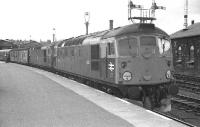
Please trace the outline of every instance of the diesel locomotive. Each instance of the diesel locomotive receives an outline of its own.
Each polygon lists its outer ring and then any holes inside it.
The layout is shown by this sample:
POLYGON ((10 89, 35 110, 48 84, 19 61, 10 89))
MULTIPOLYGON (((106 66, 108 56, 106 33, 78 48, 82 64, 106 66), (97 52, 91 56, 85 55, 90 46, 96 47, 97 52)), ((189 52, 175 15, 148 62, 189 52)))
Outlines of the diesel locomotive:
POLYGON ((169 35, 162 30, 158 28, 153 24, 147 24, 139 23, 125 26, 110 30, 103 31, 87 35, 83 35, 78 37, 67 39, 47 47, 42 47, 26 49, 12 50, 10 52, 10 60, 14 62, 31 64, 63 72, 80 78, 84 81, 93 81, 103 87, 106 86, 106 91, 112 92, 116 92, 122 96, 122 97, 139 100, 143 102, 143 106, 149 109, 166 106, 168 107, 171 105, 170 100, 171 95, 177 94, 178 88, 174 85, 172 73, 173 71, 171 42, 170 44, 169 35))
POLYGON ((153 20, 153 18, 142 17, 140 23, 136 23, 129 25, 112 29, 71 38, 55 43, 47 47, 40 47, 27 49, 13 50, 10 51, 10 60, 13 62, 26 62, 29 64, 34 65, 61 72, 75 77, 85 82, 92 82, 99 87, 103 88, 108 92, 117 94, 124 98, 139 100, 143 102, 143 106, 148 109, 153 109, 158 108, 163 111, 169 111, 171 107, 170 96, 178 93, 178 87, 175 85, 172 73, 174 69, 173 67, 171 42, 168 34, 156 26, 152 23, 146 23, 145 20, 153 20), (25 55, 19 55, 18 51, 25 55))

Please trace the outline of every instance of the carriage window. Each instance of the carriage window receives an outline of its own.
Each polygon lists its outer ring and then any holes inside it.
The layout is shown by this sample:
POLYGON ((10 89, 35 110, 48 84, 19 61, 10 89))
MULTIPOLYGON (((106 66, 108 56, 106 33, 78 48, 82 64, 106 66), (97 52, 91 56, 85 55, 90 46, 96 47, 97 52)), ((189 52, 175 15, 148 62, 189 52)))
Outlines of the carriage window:
POLYGON ((142 36, 140 39, 140 45, 143 46, 156 46, 156 41, 155 37, 149 36, 142 36))
POLYGON ((74 48, 71 48, 71 56, 74 56, 75 55, 74 50, 74 48))
POLYGON ((119 46, 118 44, 119 48, 118 46, 119 55, 122 56, 131 56, 135 55, 133 56, 137 55, 137 50, 138 46, 137 45, 137 39, 135 38, 132 38, 128 39, 123 39, 119 41, 119 46))
POLYGON ((68 56, 68 52, 67 48, 64 49, 65 53, 65 56, 68 56))
POLYGON ((44 52, 44 62, 47 62, 47 50, 43 50, 44 52))
POLYGON ((65 55, 65 51, 63 47, 62 49, 62 57, 66 56, 65 55))
POLYGON ((81 56, 81 48, 79 48, 79 56, 81 56))

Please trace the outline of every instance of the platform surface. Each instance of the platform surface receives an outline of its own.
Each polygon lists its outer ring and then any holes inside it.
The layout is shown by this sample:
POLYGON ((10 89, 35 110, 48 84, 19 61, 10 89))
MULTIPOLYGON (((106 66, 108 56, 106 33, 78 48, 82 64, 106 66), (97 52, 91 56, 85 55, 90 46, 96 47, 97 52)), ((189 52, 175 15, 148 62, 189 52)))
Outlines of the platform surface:
POLYGON ((7 63, 0 62, 0 126, 3 127, 176 127, 185 127, 183 125, 165 117, 159 115, 152 112, 131 104, 127 102, 112 96, 79 83, 45 71, 34 68, 16 64, 11 63, 5 64, 7 63))

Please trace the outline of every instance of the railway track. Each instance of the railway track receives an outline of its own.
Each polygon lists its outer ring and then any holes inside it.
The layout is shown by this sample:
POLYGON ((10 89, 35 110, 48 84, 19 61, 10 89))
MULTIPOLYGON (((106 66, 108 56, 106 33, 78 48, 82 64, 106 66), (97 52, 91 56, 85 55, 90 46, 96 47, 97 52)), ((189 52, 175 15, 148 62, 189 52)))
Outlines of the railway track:
POLYGON ((183 110, 187 112, 193 112, 195 115, 200 116, 200 100, 196 99, 193 98, 188 96, 182 95, 178 94, 180 95, 176 95, 178 96, 172 98, 172 102, 178 109, 183 110))
POLYGON ((190 81, 199 82, 200 84, 200 77, 192 75, 188 75, 176 73, 175 72, 174 77, 177 79, 181 79, 186 81, 190 81))
POLYGON ((176 83, 180 88, 185 90, 188 91, 192 92, 193 93, 200 94, 200 77, 192 76, 178 74, 174 74, 174 76, 176 79, 176 83))

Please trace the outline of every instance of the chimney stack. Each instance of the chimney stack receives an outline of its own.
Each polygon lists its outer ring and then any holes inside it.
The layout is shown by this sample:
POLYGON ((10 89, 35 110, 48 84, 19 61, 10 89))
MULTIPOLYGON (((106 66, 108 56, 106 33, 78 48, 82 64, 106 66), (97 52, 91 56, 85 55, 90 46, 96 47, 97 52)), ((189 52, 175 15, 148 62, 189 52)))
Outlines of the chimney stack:
POLYGON ((192 20, 191 23, 192 26, 194 24, 194 20, 192 20))
POLYGON ((113 20, 109 20, 109 29, 112 30, 113 28, 113 20))

